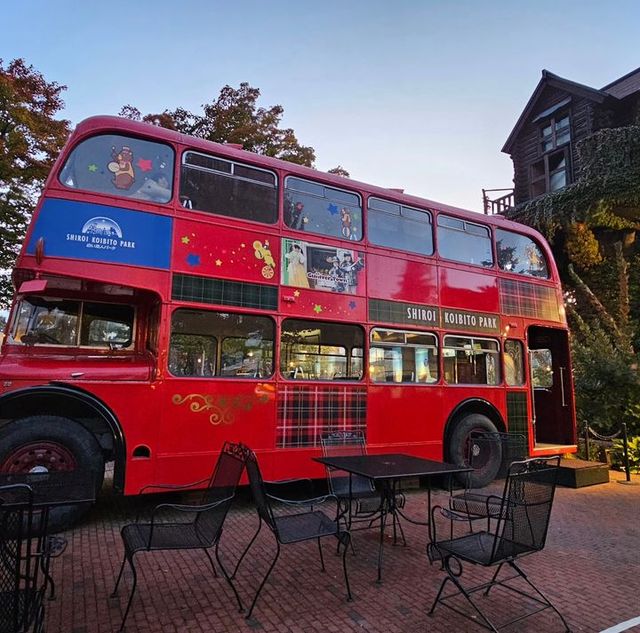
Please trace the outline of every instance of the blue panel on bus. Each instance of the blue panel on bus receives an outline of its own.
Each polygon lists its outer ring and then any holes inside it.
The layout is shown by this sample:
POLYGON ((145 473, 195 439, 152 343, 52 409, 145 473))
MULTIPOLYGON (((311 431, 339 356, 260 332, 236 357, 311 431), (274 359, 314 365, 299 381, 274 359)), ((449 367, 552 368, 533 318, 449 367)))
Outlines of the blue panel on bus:
POLYGON ((45 199, 27 249, 27 254, 34 254, 38 240, 43 237, 45 256, 90 260, 164 269, 170 268, 172 221, 169 217, 114 207, 57 199, 45 199))

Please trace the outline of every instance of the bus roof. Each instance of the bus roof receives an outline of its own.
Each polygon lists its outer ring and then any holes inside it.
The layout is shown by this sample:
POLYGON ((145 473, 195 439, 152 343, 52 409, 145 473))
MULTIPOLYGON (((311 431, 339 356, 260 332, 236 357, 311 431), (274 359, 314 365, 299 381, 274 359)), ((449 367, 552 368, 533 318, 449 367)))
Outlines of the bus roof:
POLYGON ((188 146, 193 149, 217 153, 229 158, 276 170, 286 170, 289 174, 309 179, 318 180, 342 189, 365 190, 369 195, 378 196, 404 205, 430 208, 439 211, 452 212, 472 222, 480 222, 494 226, 499 225, 524 233, 539 236, 538 232, 528 226, 509 220, 499 215, 487 215, 412 195, 403 193, 395 189, 381 187, 303 166, 287 161, 262 155, 242 149, 230 144, 222 144, 187 135, 151 124, 108 115, 96 115, 79 122, 69 141, 75 141, 77 137, 83 137, 100 132, 115 131, 131 133, 188 146))

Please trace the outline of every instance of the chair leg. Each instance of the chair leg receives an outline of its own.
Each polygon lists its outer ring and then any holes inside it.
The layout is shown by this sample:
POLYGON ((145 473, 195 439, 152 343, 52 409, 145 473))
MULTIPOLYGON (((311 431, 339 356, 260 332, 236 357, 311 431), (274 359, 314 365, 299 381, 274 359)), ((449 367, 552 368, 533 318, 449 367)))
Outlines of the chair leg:
POLYGON ((115 598, 117 594, 119 584, 122 577, 127 558, 125 553, 123 557, 123 559, 117 579, 114 589, 111 594, 110 596, 111 598, 115 598))
POLYGON ((559 616, 563 623, 565 627, 565 632, 570 632, 570 628, 565 619, 559 611, 551 601, 531 582, 523 571, 512 561, 508 561, 509 564, 532 589, 541 597, 545 604, 552 608, 555 613, 559 616))
POLYGON ((122 633, 124 629, 125 623, 128 616, 137 584, 137 573, 133 561, 133 553, 130 558, 128 555, 126 558, 129 562, 133 575, 133 581, 129 597, 123 618, 118 633, 122 633))
POLYGON ((250 608, 246 616, 245 615, 246 619, 250 619, 252 613, 259 596, 262 590, 276 563, 280 553, 280 544, 276 538, 277 551, 275 556, 269 568, 258 589, 256 593, 250 608))
POLYGON ((251 540, 241 555, 237 563, 231 576, 232 579, 234 579, 237 573, 244 558, 250 549, 257 538, 260 532, 262 525, 262 520, 259 516, 259 524, 257 529, 251 540))
MULTIPOLYGON (((321 571, 324 572, 326 571, 324 563, 322 547, 320 536, 317 540, 320 558, 321 564, 321 571)), ((345 547, 347 547, 346 544, 345 547)))
MULTIPOLYGON (((498 633, 498 630, 485 615, 483 611, 478 607, 471 597, 471 595, 462 585, 459 580, 462 573, 462 565, 460 561, 453 556, 449 555, 444 558, 444 567, 448 575, 443 582, 436 598, 429 613, 431 615, 435 608, 436 602, 442 602, 455 594, 441 599, 440 597, 447 581, 452 582, 458 590, 465 598, 484 622, 484 626, 495 633, 498 633), (455 572, 451 567, 452 559, 460 567, 455 572)), ((450 608, 454 608, 449 605, 445 605, 450 608)), ((472 617, 464 615, 468 618, 472 617)), ((459 611, 457 613, 463 613, 459 611)))
MULTIPOLYGON (((344 544, 343 561, 343 571, 345 579, 345 583, 347 591, 347 598, 349 602, 353 600, 351 592, 350 587, 348 576, 347 565, 346 561, 347 553, 348 548, 351 541, 351 534, 347 532, 343 533, 344 538, 345 537, 347 542, 344 544)), ((337 539, 341 540, 340 534, 337 539)))
POLYGON ((496 570, 487 588, 484 593, 485 596, 489 596, 488 595, 492 587, 495 586, 497 578, 504 564, 505 563, 501 563, 496 570))
POLYGON ((218 578, 217 570, 216 570, 214 562, 208 550, 208 548, 203 548, 203 550, 208 558, 211 565, 213 571, 214 577, 218 578))
POLYGON ((445 577, 441 584, 440 588, 437 595, 432 604, 431 608, 428 613, 428 615, 432 616, 434 612, 436 606, 439 601, 441 595, 448 581, 449 583, 451 579, 447 576, 448 577, 445 577))
POLYGON ((220 558, 219 551, 220 537, 218 537, 215 547, 215 553, 216 559, 220 567, 227 582, 233 591, 237 601, 239 609, 239 613, 243 611, 243 606, 239 595, 227 571, 220 558))

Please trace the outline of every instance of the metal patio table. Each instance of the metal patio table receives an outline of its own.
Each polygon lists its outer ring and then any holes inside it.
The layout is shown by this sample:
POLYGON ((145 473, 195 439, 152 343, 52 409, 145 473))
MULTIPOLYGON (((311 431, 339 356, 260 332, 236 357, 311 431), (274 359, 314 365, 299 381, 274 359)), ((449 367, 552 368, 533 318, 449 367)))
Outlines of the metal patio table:
MULTIPOLYGON (((384 532, 387 517, 390 513, 399 524, 400 518, 414 524, 430 527, 431 495, 431 478, 435 476, 449 476, 470 471, 470 468, 404 454, 375 454, 344 456, 318 457, 313 460, 329 467, 349 473, 350 498, 352 474, 368 478, 380 484, 382 514, 378 558, 378 583, 382 580, 384 532), (426 477, 428 499, 427 518, 424 522, 411 519, 405 515, 397 505, 395 491, 400 481, 417 477, 426 477)), ((348 513, 348 528, 351 528, 351 502, 348 513)))

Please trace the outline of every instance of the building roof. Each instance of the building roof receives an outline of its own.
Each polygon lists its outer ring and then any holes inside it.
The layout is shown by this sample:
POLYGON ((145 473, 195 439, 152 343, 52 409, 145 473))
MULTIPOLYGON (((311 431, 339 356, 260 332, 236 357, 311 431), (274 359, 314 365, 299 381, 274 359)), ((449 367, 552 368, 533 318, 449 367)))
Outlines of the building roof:
POLYGON ((533 93, 516 123, 501 151, 510 154, 514 142, 522 128, 530 119, 532 115, 541 113, 535 113, 535 109, 537 102, 545 88, 549 86, 561 89, 570 94, 588 98, 598 103, 602 103, 607 98, 615 96, 607 91, 595 89, 585 85, 561 77, 543 68, 541 78, 533 93))
POLYGON ((619 99, 622 99, 636 92, 640 91, 640 68, 638 68, 605 86, 601 90, 619 99))

